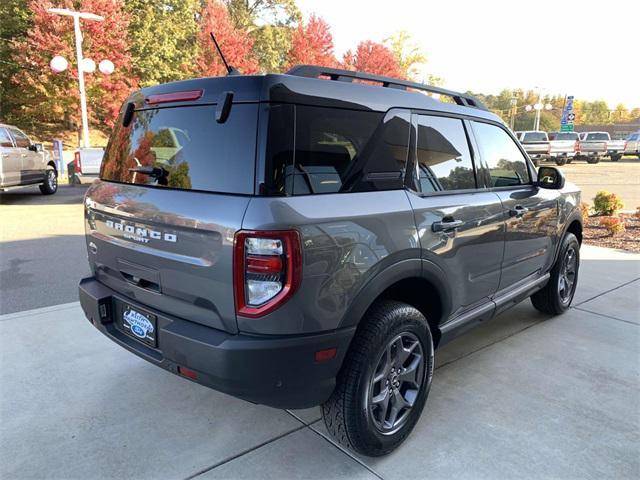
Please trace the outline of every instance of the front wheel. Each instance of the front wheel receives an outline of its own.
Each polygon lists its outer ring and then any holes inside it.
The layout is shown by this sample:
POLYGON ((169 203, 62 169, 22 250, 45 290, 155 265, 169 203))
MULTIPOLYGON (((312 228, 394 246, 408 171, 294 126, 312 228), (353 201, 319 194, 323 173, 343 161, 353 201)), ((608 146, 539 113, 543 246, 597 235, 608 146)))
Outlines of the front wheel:
POLYGON ((433 370, 433 341, 428 324, 424 316, 412 306, 397 301, 380 301, 373 305, 362 320, 338 377, 335 391, 326 403, 322 405, 323 418, 328 431, 344 446, 365 455, 378 456, 391 452, 405 440, 414 427, 424 407, 430 386, 433 370))
POLYGON ((45 181, 38 187, 43 195, 50 195, 56 193, 58 187, 57 174, 56 170, 49 166, 46 171, 45 176, 45 181))
POLYGON ((550 278, 546 286, 531 296, 531 302, 536 309, 546 314, 557 315, 564 313, 569 307, 573 299, 577 285, 580 259, 579 255, 580 245, 574 234, 568 232, 563 239, 558 257, 550 273, 550 278))

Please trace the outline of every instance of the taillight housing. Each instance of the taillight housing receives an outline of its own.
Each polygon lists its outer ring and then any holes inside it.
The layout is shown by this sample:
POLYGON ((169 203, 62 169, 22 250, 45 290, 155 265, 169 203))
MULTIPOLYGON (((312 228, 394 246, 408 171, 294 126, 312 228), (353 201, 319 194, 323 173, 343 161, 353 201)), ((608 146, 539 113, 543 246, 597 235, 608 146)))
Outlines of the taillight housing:
POLYGON ((234 290, 236 313, 241 316, 255 318, 263 316, 273 311, 290 299, 300 285, 302 266, 302 259, 300 237, 299 233, 293 230, 281 231, 240 231, 235 234, 234 245, 234 290))
POLYGON ((74 154, 74 168, 75 172, 80 173, 81 173, 81 166, 80 153, 79 151, 75 151, 74 154))
POLYGON ((628 141, 625 141, 623 149, 623 151, 626 151, 628 146, 628 141))
POLYGON ((574 152, 576 152, 576 153, 580 151, 580 143, 577 139, 574 146, 574 152))

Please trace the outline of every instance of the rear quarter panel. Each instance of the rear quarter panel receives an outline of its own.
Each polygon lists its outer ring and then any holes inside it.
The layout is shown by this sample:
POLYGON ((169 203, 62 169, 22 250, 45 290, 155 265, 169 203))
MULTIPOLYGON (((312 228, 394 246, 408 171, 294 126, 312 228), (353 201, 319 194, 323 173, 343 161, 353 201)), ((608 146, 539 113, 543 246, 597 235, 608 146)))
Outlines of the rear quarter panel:
POLYGON ((257 319, 238 317, 238 327, 240 331, 265 334, 300 334, 339 328, 350 306, 363 287, 380 272, 402 260, 420 258, 420 250, 414 218, 406 193, 402 190, 392 191, 286 197, 254 197, 247 208, 242 227, 246 230, 266 230, 297 229, 301 234, 303 257, 302 282, 296 294, 276 311, 257 319))

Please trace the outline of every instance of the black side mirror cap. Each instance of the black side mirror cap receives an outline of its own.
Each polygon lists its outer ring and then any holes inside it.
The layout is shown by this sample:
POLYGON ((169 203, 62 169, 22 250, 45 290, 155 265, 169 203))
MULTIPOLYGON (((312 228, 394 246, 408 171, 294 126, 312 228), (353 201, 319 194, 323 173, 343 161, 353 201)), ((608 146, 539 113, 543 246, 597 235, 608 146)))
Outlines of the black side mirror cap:
POLYGON ((538 175, 536 185, 541 188, 558 190, 564 188, 565 184, 565 178, 563 173, 558 169, 554 167, 543 166, 538 169, 538 175))

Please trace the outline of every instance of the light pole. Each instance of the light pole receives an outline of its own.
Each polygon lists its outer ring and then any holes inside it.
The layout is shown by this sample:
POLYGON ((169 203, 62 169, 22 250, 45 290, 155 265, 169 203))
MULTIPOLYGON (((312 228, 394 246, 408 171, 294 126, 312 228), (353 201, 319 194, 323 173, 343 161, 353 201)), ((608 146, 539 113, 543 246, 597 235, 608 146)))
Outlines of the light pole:
POLYGON ((510 127, 513 131, 514 128, 516 111, 517 107, 517 97, 513 96, 510 101, 511 108, 510 121, 510 127))
POLYGON ((78 80, 80 96, 82 127, 82 147, 89 147, 89 136, 87 110, 86 97, 84 78, 84 71, 82 48, 82 35, 80 27, 80 19, 98 21, 103 21, 104 17, 90 13, 73 11, 65 8, 49 8, 48 12, 54 14, 65 16, 69 16, 73 18, 74 26, 74 32, 76 51, 78 75, 78 80))

